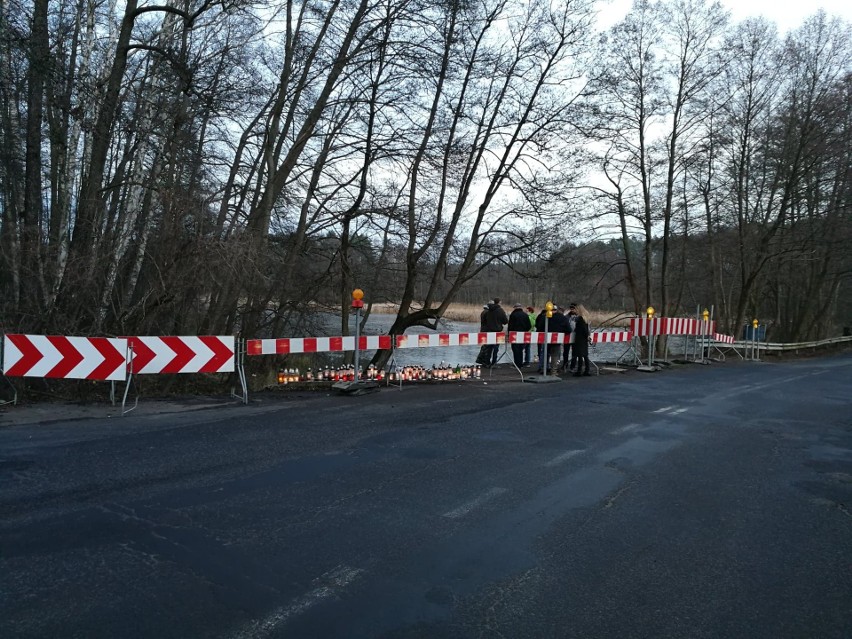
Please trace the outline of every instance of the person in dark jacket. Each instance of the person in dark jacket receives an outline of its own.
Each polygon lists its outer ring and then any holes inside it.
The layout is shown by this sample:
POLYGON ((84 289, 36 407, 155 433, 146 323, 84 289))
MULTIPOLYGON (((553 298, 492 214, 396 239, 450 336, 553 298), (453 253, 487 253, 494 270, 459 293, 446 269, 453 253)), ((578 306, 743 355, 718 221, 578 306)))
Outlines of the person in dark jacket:
MULTIPOLYGON (((488 365, 490 360, 486 360, 486 356, 490 354, 490 345, 485 344, 481 346, 480 351, 476 359, 476 363, 482 365, 488 365)), ((490 301, 484 305, 480 315, 480 327, 479 332, 483 333, 486 332, 486 320, 489 309, 489 305, 493 304, 493 301, 490 301)))
MULTIPOLYGON (((513 310, 508 319, 508 330, 525 333, 530 331, 532 327, 529 316, 521 304, 515 304, 513 310)), ((521 368, 524 364, 524 357, 527 344, 516 344, 512 343, 512 348, 514 363, 517 368, 521 368)))
POLYGON ((586 310, 579 304, 575 309, 576 316, 574 330, 575 340, 573 349, 574 355, 577 359, 577 366, 573 376, 577 377, 583 375, 590 376, 590 365, 588 352, 590 331, 584 315, 586 310))
MULTIPOLYGON (((543 361, 548 360, 547 374, 551 373, 562 349, 560 344, 549 344, 546 349, 547 356, 544 356, 545 349, 542 345, 539 350, 539 365, 538 372, 541 373, 544 366, 543 361)), ((568 326, 567 320, 564 315, 564 311, 557 306, 554 306, 553 316, 547 320, 547 330, 549 334, 558 333, 565 333, 568 326)), ((536 319, 536 331, 543 332, 545 329, 546 309, 543 309, 536 319)))
MULTIPOLYGON (((493 303, 489 304, 488 310, 485 314, 485 319, 484 324, 485 332, 489 332, 502 333, 508 322, 508 317, 505 311, 500 305, 500 298, 495 298, 493 303)), ((496 365, 499 353, 499 344, 488 345, 487 358, 490 366, 496 365)))
POLYGON ((486 320, 489 308, 493 301, 490 301, 484 305, 482 310, 480 314, 480 332, 486 332, 486 320))
MULTIPOLYGON (((503 332, 505 326, 509 321, 504 309, 500 305, 500 299, 496 298, 484 306, 480 318, 480 332, 503 332)), ((492 366, 496 364, 499 353, 499 344, 483 344, 478 355, 476 362, 483 366, 492 366)))
POLYGON ((574 330, 576 315, 574 311, 577 305, 572 303, 565 315, 567 323, 566 336, 565 340, 563 344, 562 361, 560 368, 560 372, 567 372, 569 369, 569 362, 573 368, 574 361, 571 355, 572 350, 571 335, 574 330))

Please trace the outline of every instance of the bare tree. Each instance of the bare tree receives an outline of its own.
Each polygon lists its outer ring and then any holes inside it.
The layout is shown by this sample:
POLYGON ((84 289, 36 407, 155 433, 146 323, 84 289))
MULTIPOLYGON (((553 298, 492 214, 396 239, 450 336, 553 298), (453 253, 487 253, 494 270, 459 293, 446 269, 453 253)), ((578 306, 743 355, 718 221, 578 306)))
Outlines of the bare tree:
MULTIPOLYGON (((718 42, 727 19, 719 4, 696 0, 674 0, 668 3, 637 0, 624 21, 614 26, 602 41, 602 62, 595 88, 600 116, 599 136, 605 147, 600 162, 609 185, 600 188, 618 216, 621 235, 626 251, 631 237, 639 230, 644 240, 644 300, 634 300, 637 311, 658 298, 661 312, 671 312, 670 271, 673 222, 684 170, 695 147, 702 124, 712 112, 708 89, 723 67, 718 57, 718 42), (659 260, 655 252, 659 242, 659 260)), ((634 291, 638 290, 635 271, 627 253, 628 278, 634 291)))

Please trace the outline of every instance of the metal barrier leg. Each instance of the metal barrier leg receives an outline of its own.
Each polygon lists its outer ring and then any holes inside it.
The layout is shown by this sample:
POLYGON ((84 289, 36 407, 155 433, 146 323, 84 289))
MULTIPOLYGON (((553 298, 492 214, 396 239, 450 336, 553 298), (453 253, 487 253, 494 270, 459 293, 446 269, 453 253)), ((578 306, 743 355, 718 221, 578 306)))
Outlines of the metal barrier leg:
POLYGON ((503 352, 500 352, 500 343, 495 344, 498 352, 498 357, 495 363, 489 366, 489 380, 491 380, 493 376, 493 371, 494 367, 502 361, 504 355, 508 357, 512 362, 514 367, 514 358, 508 355, 508 341, 503 341, 503 352))
POLYGON ((232 386, 231 397, 241 400, 243 404, 248 405, 247 377, 245 372, 246 342, 244 339, 237 339, 235 346, 235 371, 240 382, 242 394, 238 395, 232 386))
MULTIPOLYGON (((15 386, 11 382, 4 374, 0 373, 0 376, 13 391, 13 399, 11 400, 0 401, 0 405, 10 404, 16 405, 18 396, 17 390, 15 386)), ((0 356, 0 362, 2 362, 2 356, 0 356)))
MULTIPOLYGON (((386 386, 390 385, 391 370, 395 371, 399 368, 396 361, 396 349, 392 346, 391 350, 391 354, 388 360, 385 365, 385 378, 386 386)), ((401 391, 403 386, 401 376, 397 376, 399 384, 399 388, 401 391)))
MULTIPOLYGON (((514 353, 513 351, 511 358, 510 356, 510 361, 515 369, 519 373, 522 383, 524 380, 524 376, 523 371, 519 368, 515 362, 514 353)), ((511 345, 509 343, 508 338, 505 345, 507 352, 511 345)))
MULTIPOLYGON (((632 339, 628 347, 615 361, 615 367, 617 368, 619 362, 629 354, 633 354, 633 365, 637 365, 641 361, 636 350, 632 339)), ((637 338, 633 338, 634 340, 637 338)))
POLYGON ((4 364, 5 346, 5 338, 0 339, 0 377, 13 389, 13 400, 0 401, 0 405, 11 403, 16 406, 17 402, 17 390, 8 378, 6 377, 2 368, 4 364))
POLYGON ((134 378, 132 374, 128 376, 125 388, 122 401, 122 416, 123 416, 134 410, 138 407, 139 396, 138 389, 135 398, 135 402, 133 407, 129 409, 126 409, 127 395, 128 397, 129 390, 134 378))

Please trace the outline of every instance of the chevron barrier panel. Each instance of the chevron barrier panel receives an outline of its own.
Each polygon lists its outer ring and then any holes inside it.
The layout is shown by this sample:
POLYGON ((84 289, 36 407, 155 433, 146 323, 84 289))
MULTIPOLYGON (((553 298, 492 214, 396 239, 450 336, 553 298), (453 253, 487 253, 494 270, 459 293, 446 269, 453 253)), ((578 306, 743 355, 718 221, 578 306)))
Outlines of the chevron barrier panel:
POLYGON ((231 373, 235 371, 235 338, 231 336, 169 336, 165 337, 147 336, 136 336, 127 338, 132 350, 131 374, 222 373, 231 373))
POLYGON ((50 336, 40 335, 7 334, 4 338, 4 345, 2 366, 4 375, 8 376, 115 381, 127 380, 128 354, 128 340, 121 338, 50 336))

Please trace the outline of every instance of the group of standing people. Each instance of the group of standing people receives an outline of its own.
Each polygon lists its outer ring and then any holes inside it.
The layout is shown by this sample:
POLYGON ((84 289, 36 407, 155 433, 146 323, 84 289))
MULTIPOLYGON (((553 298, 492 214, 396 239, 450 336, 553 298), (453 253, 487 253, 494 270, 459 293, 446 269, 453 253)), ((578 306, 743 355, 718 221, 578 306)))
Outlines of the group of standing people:
MULTIPOLYGON (((512 312, 508 316, 500 304, 500 299, 496 298, 483 306, 480 318, 480 332, 502 332, 506 326, 509 331, 522 332, 544 332, 546 322, 548 333, 561 333, 574 336, 573 343, 538 345, 538 373, 544 372, 546 364, 548 374, 556 370, 560 372, 573 372, 574 376, 590 376, 590 365, 588 351, 590 329, 584 316, 588 314, 580 304, 571 303, 567 310, 558 306, 554 306, 551 318, 547 318, 547 311, 543 308, 536 316, 534 307, 515 304, 512 312), (557 370, 561 354, 561 365, 557 370)), ((512 351, 515 366, 520 368, 532 365, 531 344, 512 344, 512 351)), ((499 353, 499 344, 482 346, 476 361, 479 365, 492 366, 496 364, 499 353)))

